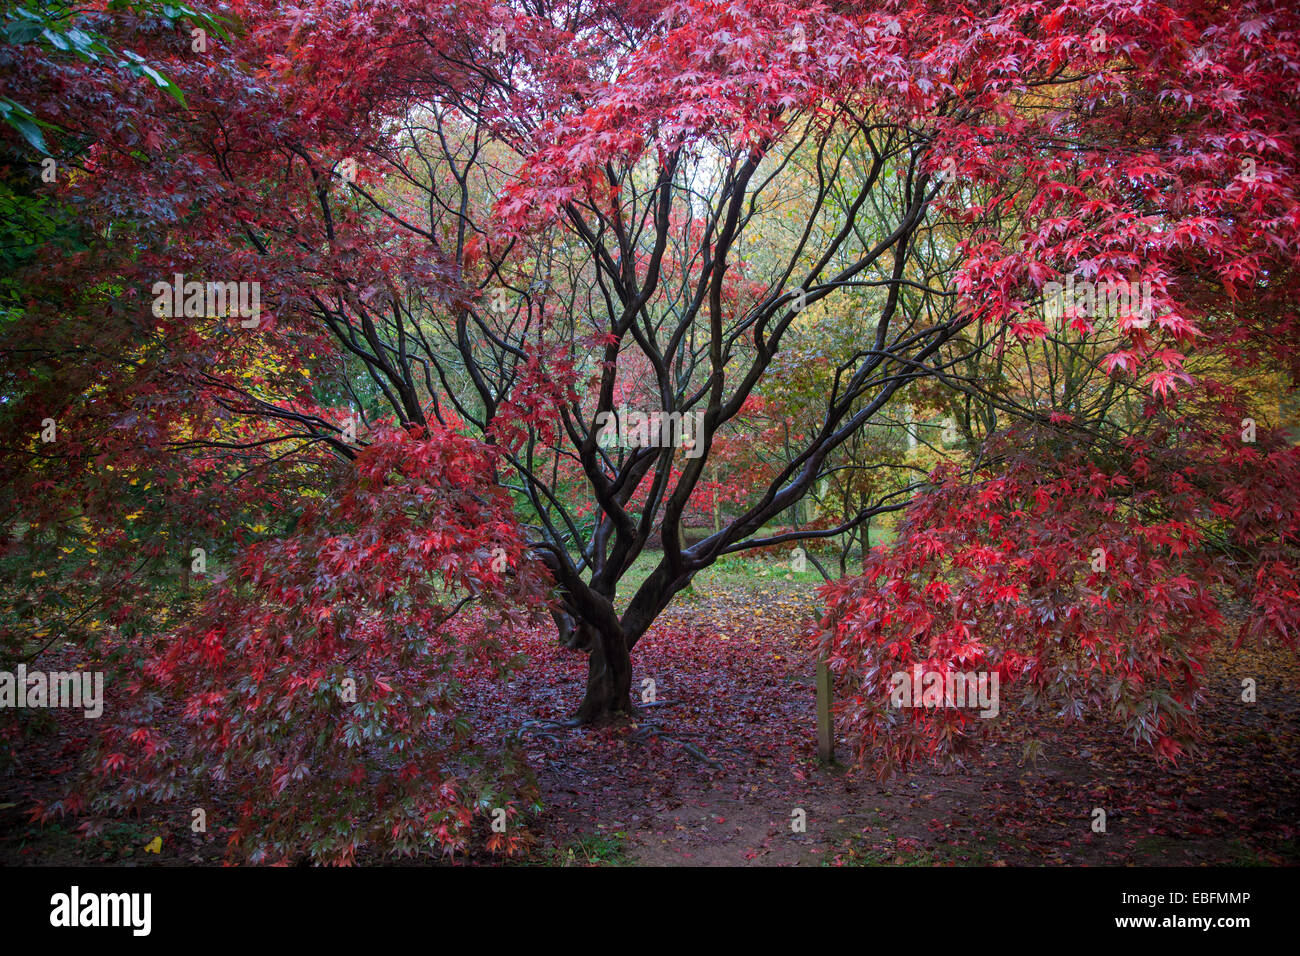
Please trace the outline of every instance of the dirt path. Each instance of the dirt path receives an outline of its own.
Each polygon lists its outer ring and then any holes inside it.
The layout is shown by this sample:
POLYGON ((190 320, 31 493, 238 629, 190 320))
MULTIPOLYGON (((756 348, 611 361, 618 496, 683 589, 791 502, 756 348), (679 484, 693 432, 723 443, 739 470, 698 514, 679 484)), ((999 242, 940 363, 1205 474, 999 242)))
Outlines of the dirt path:
MULTIPOLYGON (((1300 862, 1297 828, 1300 818, 1300 701, 1296 663, 1286 655, 1222 651, 1210 668, 1203 751, 1176 767, 1161 767, 1108 726, 1008 715, 998 740, 962 767, 920 769, 882 783, 860 769, 818 766, 813 747, 814 688, 795 614, 797 602, 780 597, 765 601, 722 596, 664 622, 658 640, 638 652, 635 685, 651 676, 661 699, 633 732, 560 731, 541 753, 549 812, 538 823, 554 851, 595 843, 608 861, 653 865, 817 865, 827 863, 952 864, 1279 864, 1300 862), (1240 702, 1240 674, 1257 675, 1260 699, 1253 706, 1240 702), (1092 832, 1095 809, 1106 811, 1106 833, 1092 832)), ((575 670, 563 698, 574 699, 582 676, 575 670)), ((842 740, 838 756, 852 758, 842 740)))

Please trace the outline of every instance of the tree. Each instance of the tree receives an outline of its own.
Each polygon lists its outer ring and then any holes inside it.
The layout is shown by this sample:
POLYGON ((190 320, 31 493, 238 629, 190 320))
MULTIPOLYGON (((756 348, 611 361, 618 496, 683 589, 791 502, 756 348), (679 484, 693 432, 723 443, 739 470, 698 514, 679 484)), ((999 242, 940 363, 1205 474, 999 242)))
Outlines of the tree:
MULTIPOLYGON (((491 450, 450 432, 384 431, 361 453, 329 502, 303 504, 297 535, 251 543, 230 572, 219 573, 205 606, 135 673, 123 714, 96 741, 90 790, 41 808, 45 818, 68 810, 125 811, 190 794, 208 807, 211 784, 227 782, 236 795, 238 819, 229 849, 252 862, 292 861, 304 856, 331 863, 352 863, 358 849, 374 845, 405 856, 436 847, 446 853, 464 849, 493 813, 505 824, 533 806, 536 794, 520 751, 509 743, 485 760, 484 747, 459 707, 468 668, 506 675, 521 663, 500 636, 525 623, 546 597, 542 578, 530 569, 507 496, 483 484, 491 450), (157 728, 171 718, 188 727, 179 743, 157 728), (461 544, 470 535, 484 544, 482 558, 467 559, 461 544), (201 782, 197 793, 184 787, 191 779, 201 782)), ((517 827, 494 827, 487 848, 509 852, 521 846, 517 827)))

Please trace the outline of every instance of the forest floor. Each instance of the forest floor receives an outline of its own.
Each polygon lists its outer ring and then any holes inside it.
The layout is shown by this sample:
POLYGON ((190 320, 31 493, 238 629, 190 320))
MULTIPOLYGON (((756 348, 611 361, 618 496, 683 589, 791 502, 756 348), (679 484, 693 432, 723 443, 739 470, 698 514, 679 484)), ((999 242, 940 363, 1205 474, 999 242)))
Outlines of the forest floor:
MULTIPOLYGON (((555 728, 535 731, 532 755, 541 770, 547 811, 537 822, 547 852, 565 861, 657 865, 953 865, 1283 865, 1300 863, 1300 672, 1286 652, 1218 651, 1208 672, 1203 751, 1175 766, 1159 765, 1114 727, 1003 712, 1002 733, 961 767, 915 769, 882 783, 868 769, 857 768, 843 739, 836 748, 843 765, 821 766, 815 757, 815 672, 803 626, 817 606, 812 587, 776 577, 759 586, 699 589, 691 603, 669 611, 635 654, 633 688, 653 679, 658 706, 644 709, 633 727, 592 732, 555 728), (1241 703, 1241 677, 1257 679, 1257 703, 1241 703), (1093 811, 1106 810, 1106 833, 1092 832, 1093 811), (804 833, 791 825, 799 816, 807 820, 804 833)), ((557 720, 579 699, 585 677, 581 662, 556 655, 546 672, 557 675, 549 696, 518 687, 557 720)))
MULTIPOLYGON (((549 630, 525 637, 532 665, 509 682, 477 686, 475 709, 497 716, 489 735, 521 731, 542 788, 543 810, 527 822, 534 841, 523 863, 559 865, 1296 865, 1300 857, 1300 669, 1286 652, 1219 649, 1208 670, 1203 749, 1175 766, 1160 765, 1111 726, 1008 712, 988 746, 959 766, 917 768, 883 782, 853 763, 845 741, 838 741, 839 764, 823 767, 816 758, 814 669, 804 631, 818 604, 812 577, 769 566, 726 568, 697 580, 694 592, 672 607, 634 652, 634 691, 653 679, 655 702, 625 726, 594 730, 561 726, 579 700, 585 679, 585 659, 557 647, 549 630), (1257 679, 1257 703, 1240 701, 1241 678, 1257 679), (1092 832, 1094 809, 1106 811, 1106 833, 1092 832)), ((42 738, 46 744, 0 775, 0 865, 98 862, 168 864, 217 863, 224 852, 220 834, 194 835, 157 817, 119 821, 91 840, 74 835, 72 824, 36 826, 26 816, 33 800, 49 798, 68 782, 81 743, 72 721, 42 738), (143 849, 162 835, 156 856, 143 849)))

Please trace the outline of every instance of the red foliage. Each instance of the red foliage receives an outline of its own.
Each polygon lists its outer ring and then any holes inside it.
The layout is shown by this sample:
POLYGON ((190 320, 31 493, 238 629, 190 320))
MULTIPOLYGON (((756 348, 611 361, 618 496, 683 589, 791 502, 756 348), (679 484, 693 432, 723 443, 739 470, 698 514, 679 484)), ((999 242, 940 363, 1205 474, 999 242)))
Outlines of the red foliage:
MULTIPOLYGON (((362 846, 396 854, 463 849, 494 809, 513 818, 532 801, 528 772, 512 748, 494 746, 486 763, 484 743, 457 704, 467 677, 503 676, 519 664, 507 636, 544 602, 549 581, 526 556, 507 498, 482 480, 492 470, 492 451, 447 431, 420 435, 384 431, 358 458, 355 469, 324 502, 309 506, 296 534, 247 547, 233 574, 220 576, 200 615, 147 656, 124 704, 127 715, 102 734, 93 773, 98 778, 93 810, 121 810, 218 786, 239 801, 230 854, 256 862, 291 860, 304 853, 320 861, 350 862, 362 846)), ((487 847, 510 852, 519 846, 515 828, 491 834, 487 847)), ((46 812, 80 809, 84 799, 78 795, 46 812)))
POLYGON ((886 773, 917 758, 952 755, 975 741, 983 718, 972 706, 915 706, 919 701, 890 700, 891 680, 900 672, 997 674, 1000 712, 1016 706, 1044 709, 1067 718, 1096 717, 1116 720, 1137 744, 1151 746, 1160 757, 1176 758, 1195 739, 1204 663, 1212 638, 1223 630, 1225 603, 1246 614, 1238 640, 1283 640, 1292 650, 1300 646, 1300 595, 1295 570, 1300 559, 1300 449, 1273 433, 1247 445, 1232 425, 1168 417, 1144 439, 1091 447, 1064 432, 1015 433, 990 449, 994 459, 974 476, 936 473, 937 487, 910 507, 894 544, 874 551, 862 576, 829 586, 820 647, 847 686, 842 712, 862 754, 886 773))

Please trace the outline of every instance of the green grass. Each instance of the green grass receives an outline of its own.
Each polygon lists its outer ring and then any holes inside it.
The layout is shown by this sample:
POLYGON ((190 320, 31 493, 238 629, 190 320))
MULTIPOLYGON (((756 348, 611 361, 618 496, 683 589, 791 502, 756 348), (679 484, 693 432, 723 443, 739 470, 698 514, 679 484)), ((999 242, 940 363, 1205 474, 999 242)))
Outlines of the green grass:
POLYGON ((41 861, 69 864, 119 863, 129 859, 152 860, 144 849, 157 833, 146 824, 132 821, 113 821, 93 836, 85 837, 56 822, 46 824, 26 823, 10 832, 11 841, 15 851, 20 854, 27 848, 39 849, 41 861))
MULTIPOLYGON (((697 602, 700 595, 722 591, 735 592, 777 591, 802 592, 825 583, 823 577, 811 562, 804 562, 804 570, 794 570, 794 554, 796 547, 807 547, 808 542, 790 542, 777 553, 742 553, 725 556, 696 575, 690 588, 675 597, 674 602, 689 605, 697 602)), ((661 559, 663 552, 646 550, 642 552, 620 582, 616 604, 621 611, 661 559)), ((891 543, 896 536, 892 527, 879 526, 871 528, 871 546, 891 543)), ((838 575, 838 560, 833 552, 817 552, 818 560, 832 576, 838 575)), ((851 554, 846 571, 851 575, 860 571, 860 558, 851 554)), ((787 528, 764 528, 759 534, 765 535, 779 533, 787 528)))
POLYGON ((608 834, 590 834, 582 836, 567 845, 544 854, 535 861, 538 865, 553 866, 627 866, 630 862, 627 844, 627 835, 623 830, 608 834))
POLYGON ((1231 841, 1229 848, 1231 856, 1230 865, 1252 867, 1276 866, 1275 858, 1281 858, 1287 866, 1300 864, 1300 841, 1294 839, 1283 841, 1277 845, 1271 855, 1251 845, 1244 839, 1238 838, 1231 841))
POLYGON ((944 845, 933 848, 920 847, 913 849, 903 849, 892 852, 877 848, 852 848, 843 855, 844 862, 852 866, 891 866, 914 867, 955 866, 984 866, 992 861, 991 848, 983 843, 976 843, 961 847, 944 845))
MULTIPOLYGON (((697 574, 690 587, 674 597, 674 604, 688 606, 699 603, 704 597, 721 592, 809 592, 823 583, 823 578, 810 563, 801 571, 795 571, 790 561, 779 561, 753 556, 727 556, 697 574)), ((620 613, 661 559, 661 552, 642 552, 620 582, 616 605, 620 613)))

